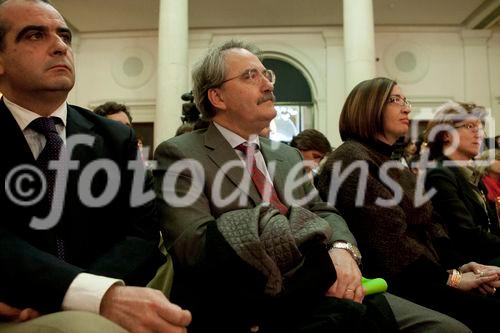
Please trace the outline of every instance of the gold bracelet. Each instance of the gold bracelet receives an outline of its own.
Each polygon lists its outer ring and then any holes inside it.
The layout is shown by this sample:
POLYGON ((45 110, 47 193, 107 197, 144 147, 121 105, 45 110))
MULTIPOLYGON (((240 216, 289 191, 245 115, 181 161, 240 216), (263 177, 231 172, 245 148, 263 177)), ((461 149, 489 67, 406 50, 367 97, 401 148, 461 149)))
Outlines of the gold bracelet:
POLYGON ((450 287, 457 288, 461 281, 462 277, 462 273, 459 271, 455 269, 453 269, 449 276, 447 283, 450 287))

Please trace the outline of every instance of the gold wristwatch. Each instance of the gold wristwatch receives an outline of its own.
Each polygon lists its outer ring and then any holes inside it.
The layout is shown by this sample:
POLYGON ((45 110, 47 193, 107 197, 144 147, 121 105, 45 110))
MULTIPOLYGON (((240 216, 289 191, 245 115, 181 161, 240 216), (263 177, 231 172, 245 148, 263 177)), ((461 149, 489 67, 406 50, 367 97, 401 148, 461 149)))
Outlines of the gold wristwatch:
POLYGON ((335 241, 332 246, 332 248, 343 249, 349 252, 358 265, 358 266, 361 265, 361 261, 362 257, 360 252, 358 248, 354 245, 348 242, 342 241, 335 241))

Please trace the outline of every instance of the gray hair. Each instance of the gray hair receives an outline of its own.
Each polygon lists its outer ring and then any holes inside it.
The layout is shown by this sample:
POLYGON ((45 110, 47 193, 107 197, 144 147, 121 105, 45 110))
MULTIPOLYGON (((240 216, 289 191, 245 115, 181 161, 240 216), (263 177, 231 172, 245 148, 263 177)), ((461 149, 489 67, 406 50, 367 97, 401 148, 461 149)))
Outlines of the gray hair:
POLYGON ((201 61, 196 64, 192 74, 193 84, 193 91, 194 101, 201 114, 201 119, 205 120, 209 120, 214 117, 216 112, 208 97, 208 90, 220 86, 224 80, 226 71, 225 56, 227 51, 233 49, 245 49, 257 56, 260 60, 261 52, 256 46, 237 40, 229 40, 210 49, 205 57, 201 61))

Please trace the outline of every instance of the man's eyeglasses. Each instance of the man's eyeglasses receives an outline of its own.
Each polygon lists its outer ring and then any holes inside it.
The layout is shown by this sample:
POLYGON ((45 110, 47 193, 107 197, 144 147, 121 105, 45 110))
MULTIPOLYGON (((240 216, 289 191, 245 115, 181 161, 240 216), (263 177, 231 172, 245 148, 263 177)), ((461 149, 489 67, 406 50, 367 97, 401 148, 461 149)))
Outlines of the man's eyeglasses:
POLYGON ((393 96, 389 96, 388 101, 388 103, 394 103, 399 105, 403 107, 404 106, 408 107, 406 108, 411 108, 411 103, 404 97, 403 97, 395 95, 393 96))
POLYGON ((466 124, 456 125, 453 127, 457 129, 460 128, 465 128, 470 131, 475 132, 484 132, 484 129, 482 125, 481 124, 469 123, 464 123, 466 124))
POLYGON ((259 70, 255 68, 251 68, 253 69, 248 69, 246 70, 242 73, 234 77, 225 80, 220 83, 220 85, 221 85, 227 82, 235 79, 240 78, 243 80, 256 84, 260 83, 262 79, 263 78, 267 79, 271 84, 274 84, 276 80, 276 76, 274 72, 272 70, 268 69, 264 69, 263 71, 259 72, 259 70))

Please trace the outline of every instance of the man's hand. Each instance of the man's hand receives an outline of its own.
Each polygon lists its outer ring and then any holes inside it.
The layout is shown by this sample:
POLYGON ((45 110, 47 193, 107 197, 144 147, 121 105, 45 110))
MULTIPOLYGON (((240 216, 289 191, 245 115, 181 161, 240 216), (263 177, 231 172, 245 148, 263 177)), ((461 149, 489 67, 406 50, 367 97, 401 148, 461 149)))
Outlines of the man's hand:
POLYGON ((9 322, 21 322, 36 318, 40 316, 39 312, 33 309, 29 308, 24 309, 20 309, 12 307, 5 303, 0 302, 0 320, 5 320, 9 322))
POLYGON ((115 285, 108 290, 101 301, 100 314, 131 332, 151 332, 174 333, 188 332, 186 327, 191 323, 191 313, 170 302, 163 293, 157 290, 146 288, 119 286, 115 285))
POLYGON ((332 248, 329 253, 336 270, 337 278, 334 284, 327 291, 326 296, 330 296, 339 298, 348 299, 361 303, 364 297, 364 290, 361 284, 361 273, 356 263, 348 251, 341 249, 332 248))

